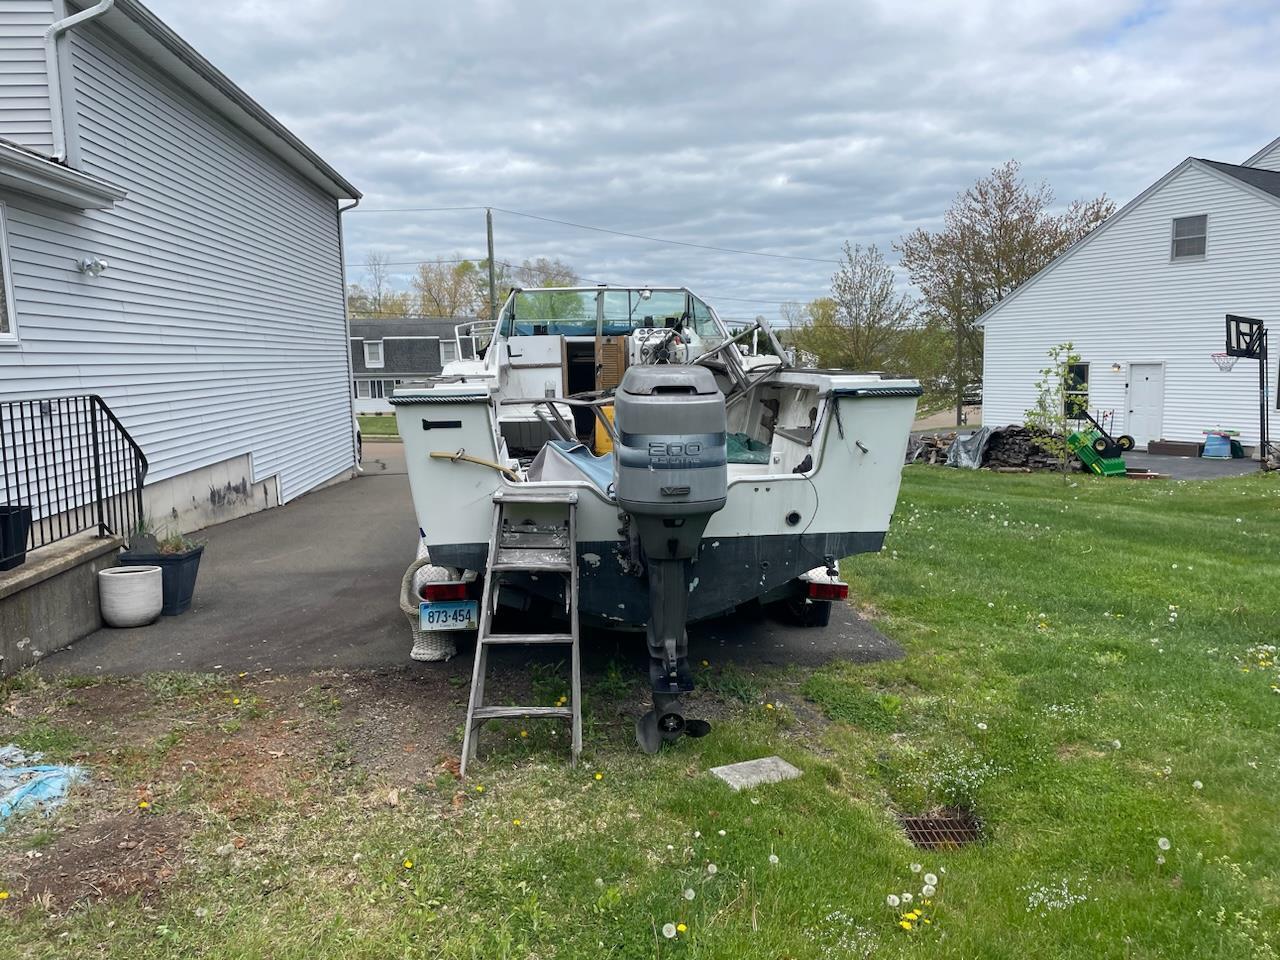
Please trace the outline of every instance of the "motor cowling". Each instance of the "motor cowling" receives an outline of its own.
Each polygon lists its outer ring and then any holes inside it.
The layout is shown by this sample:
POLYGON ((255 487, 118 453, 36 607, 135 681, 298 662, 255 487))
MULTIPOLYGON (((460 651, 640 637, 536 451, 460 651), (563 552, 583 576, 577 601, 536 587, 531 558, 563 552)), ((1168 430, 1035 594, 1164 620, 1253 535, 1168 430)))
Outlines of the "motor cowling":
POLYGON ((619 506, 637 520, 643 547, 651 558, 688 558, 694 556, 708 518, 725 505, 727 495, 726 414, 724 398, 710 370, 695 366, 642 366, 628 369, 614 395, 615 423, 620 438, 615 446, 614 491, 619 506))

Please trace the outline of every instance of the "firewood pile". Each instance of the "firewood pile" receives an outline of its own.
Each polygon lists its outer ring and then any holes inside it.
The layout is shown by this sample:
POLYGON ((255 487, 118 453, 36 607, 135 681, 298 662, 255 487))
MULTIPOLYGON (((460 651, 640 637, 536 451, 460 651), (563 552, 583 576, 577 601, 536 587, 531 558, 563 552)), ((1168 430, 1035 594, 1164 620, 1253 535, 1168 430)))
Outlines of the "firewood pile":
POLYGON ((1016 425, 993 430, 983 458, 983 466, 994 470, 1055 470, 1058 465, 1054 457, 1035 442, 1036 432, 1021 426, 1016 425))
POLYGON ((957 435, 955 432, 927 435, 913 436, 909 443, 906 463, 946 464, 947 452, 957 435))

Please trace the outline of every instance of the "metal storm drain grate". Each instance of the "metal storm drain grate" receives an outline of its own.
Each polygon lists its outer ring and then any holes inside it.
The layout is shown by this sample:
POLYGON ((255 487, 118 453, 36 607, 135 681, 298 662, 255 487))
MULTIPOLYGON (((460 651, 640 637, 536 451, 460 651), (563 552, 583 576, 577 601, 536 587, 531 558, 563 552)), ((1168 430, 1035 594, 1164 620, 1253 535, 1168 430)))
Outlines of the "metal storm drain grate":
POLYGON ((929 850, 947 850, 981 841, 981 824, 970 811, 959 809, 946 809, 927 816, 903 816, 899 818, 905 832, 913 844, 919 848, 929 850))

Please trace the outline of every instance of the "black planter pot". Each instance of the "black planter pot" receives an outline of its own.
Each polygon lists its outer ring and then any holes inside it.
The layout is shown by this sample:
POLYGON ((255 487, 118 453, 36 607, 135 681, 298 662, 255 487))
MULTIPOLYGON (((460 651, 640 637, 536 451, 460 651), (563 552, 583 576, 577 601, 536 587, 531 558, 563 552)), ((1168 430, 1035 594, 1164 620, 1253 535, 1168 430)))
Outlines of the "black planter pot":
POLYGON ((27 542, 30 530, 32 514, 31 507, 26 505, 0 506, 0 571, 11 570, 25 563, 27 542))
POLYGON ((205 545, 200 545, 190 551, 172 554, 125 551, 119 555, 120 565, 154 565, 161 567, 163 596, 162 616, 174 616, 187 612, 192 602, 201 556, 205 545))

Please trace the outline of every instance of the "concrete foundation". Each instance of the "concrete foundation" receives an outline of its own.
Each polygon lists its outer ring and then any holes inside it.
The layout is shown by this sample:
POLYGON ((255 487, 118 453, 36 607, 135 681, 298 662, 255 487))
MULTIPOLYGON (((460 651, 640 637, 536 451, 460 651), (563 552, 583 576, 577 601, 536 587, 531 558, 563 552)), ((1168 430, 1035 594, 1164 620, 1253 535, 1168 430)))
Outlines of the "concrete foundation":
POLYGON ((253 483, 250 456, 245 454, 145 486, 143 493, 144 514, 154 532, 161 536, 189 532, 279 505, 279 490, 275 476, 253 483))
POLYGON ((99 538, 90 534, 81 534, 32 552, 23 566, 0 574, 0 675, 9 675, 101 628, 97 572, 114 565, 122 540, 117 537, 99 538))

